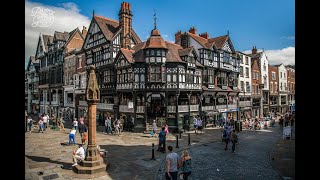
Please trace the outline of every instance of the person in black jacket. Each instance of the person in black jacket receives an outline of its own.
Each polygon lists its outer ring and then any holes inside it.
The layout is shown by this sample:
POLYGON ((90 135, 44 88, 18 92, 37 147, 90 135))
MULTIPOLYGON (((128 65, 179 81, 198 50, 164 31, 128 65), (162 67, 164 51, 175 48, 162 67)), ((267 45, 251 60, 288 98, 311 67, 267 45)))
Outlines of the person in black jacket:
POLYGON ((87 132, 87 126, 82 122, 84 121, 81 121, 79 126, 78 127, 81 138, 82 144, 84 144, 86 140, 84 137, 88 135, 86 134, 87 132))

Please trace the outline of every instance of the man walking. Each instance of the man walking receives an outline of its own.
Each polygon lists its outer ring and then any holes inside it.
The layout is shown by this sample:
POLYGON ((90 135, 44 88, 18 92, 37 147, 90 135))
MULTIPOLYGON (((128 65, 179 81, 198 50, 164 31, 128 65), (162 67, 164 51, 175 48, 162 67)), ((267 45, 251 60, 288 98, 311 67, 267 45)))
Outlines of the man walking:
POLYGON ((165 177, 166 175, 166 180, 177 180, 178 170, 179 167, 181 167, 180 158, 177 153, 173 152, 172 153, 173 148, 172 146, 168 146, 168 150, 169 152, 166 157, 166 172, 165 177))
POLYGON ((165 146, 166 136, 165 127, 162 127, 162 129, 159 134, 159 143, 157 151, 163 152, 164 154, 165 150, 165 146))

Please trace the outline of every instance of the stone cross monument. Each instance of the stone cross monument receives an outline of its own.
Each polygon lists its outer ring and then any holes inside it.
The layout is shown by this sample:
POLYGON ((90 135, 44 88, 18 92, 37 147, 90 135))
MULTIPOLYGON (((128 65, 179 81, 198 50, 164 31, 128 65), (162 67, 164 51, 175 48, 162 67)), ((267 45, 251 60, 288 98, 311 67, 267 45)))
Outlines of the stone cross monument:
POLYGON ((98 87, 97 81, 95 73, 95 68, 92 64, 90 67, 90 72, 89 77, 86 88, 86 99, 88 106, 88 145, 86 151, 86 155, 85 159, 76 166, 74 166, 74 171, 79 174, 93 174, 105 171, 107 166, 104 162, 104 160, 100 157, 100 153, 98 149, 97 150, 96 137, 96 106, 100 99, 100 91, 98 87))

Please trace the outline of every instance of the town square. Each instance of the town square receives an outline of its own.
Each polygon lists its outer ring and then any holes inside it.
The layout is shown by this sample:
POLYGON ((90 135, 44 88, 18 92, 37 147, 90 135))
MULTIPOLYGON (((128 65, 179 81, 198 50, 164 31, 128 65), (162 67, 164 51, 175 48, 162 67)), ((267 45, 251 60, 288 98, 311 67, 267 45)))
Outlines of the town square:
MULTIPOLYGON (((59 3, 51 1, 26 1, 26 59, 25 84, 25 179, 174 179, 295 179, 295 82, 294 37, 294 2, 279 4, 287 10, 274 10, 279 18, 272 23, 279 23, 278 27, 267 29, 258 28, 261 24, 252 19, 252 32, 240 31, 247 25, 225 20, 220 22, 188 19, 179 20, 174 17, 168 18, 166 12, 179 18, 181 13, 196 13, 198 18, 205 18, 207 11, 202 15, 200 7, 205 1, 184 12, 166 9, 169 3, 160 1, 153 4, 133 1, 106 1, 102 3, 81 1, 59 3), (269 37, 253 36, 258 33, 269 33, 269 37), (282 28, 281 36, 277 28, 282 28)), ((222 6, 241 6, 230 0, 230 2, 218 2, 222 6)), ((171 6, 183 7, 182 1, 171 2, 171 6)), ((259 16, 259 12, 255 12, 245 18, 259 16)), ((258 8, 260 4, 256 2, 249 6, 258 8)), ((223 18, 238 16, 232 13, 223 18)), ((239 16, 246 16, 246 12, 239 12, 239 16)), ((265 7, 273 6, 270 2, 265 7)))

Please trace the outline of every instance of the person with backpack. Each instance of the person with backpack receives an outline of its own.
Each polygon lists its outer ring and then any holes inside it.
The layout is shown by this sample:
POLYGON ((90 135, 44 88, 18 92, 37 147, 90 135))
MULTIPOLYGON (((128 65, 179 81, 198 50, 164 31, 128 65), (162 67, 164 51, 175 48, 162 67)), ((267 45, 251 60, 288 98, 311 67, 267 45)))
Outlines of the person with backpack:
POLYGON ((230 139, 232 143, 232 153, 236 152, 235 151, 235 146, 238 141, 238 137, 235 130, 233 130, 230 135, 230 139))
POLYGON ((87 138, 87 133, 86 135, 87 131, 87 127, 82 120, 81 122, 80 120, 80 126, 79 124, 78 128, 81 138, 82 144, 84 144, 87 138))
POLYGON ((157 151, 159 151, 165 153, 166 151, 165 147, 166 149, 165 141, 166 143, 166 136, 165 127, 162 127, 162 130, 160 132, 158 138, 159 136, 159 143, 157 151))
POLYGON ((227 150, 228 148, 228 144, 230 140, 230 135, 228 129, 228 127, 226 126, 223 131, 223 141, 225 142, 225 146, 224 150, 227 150))

